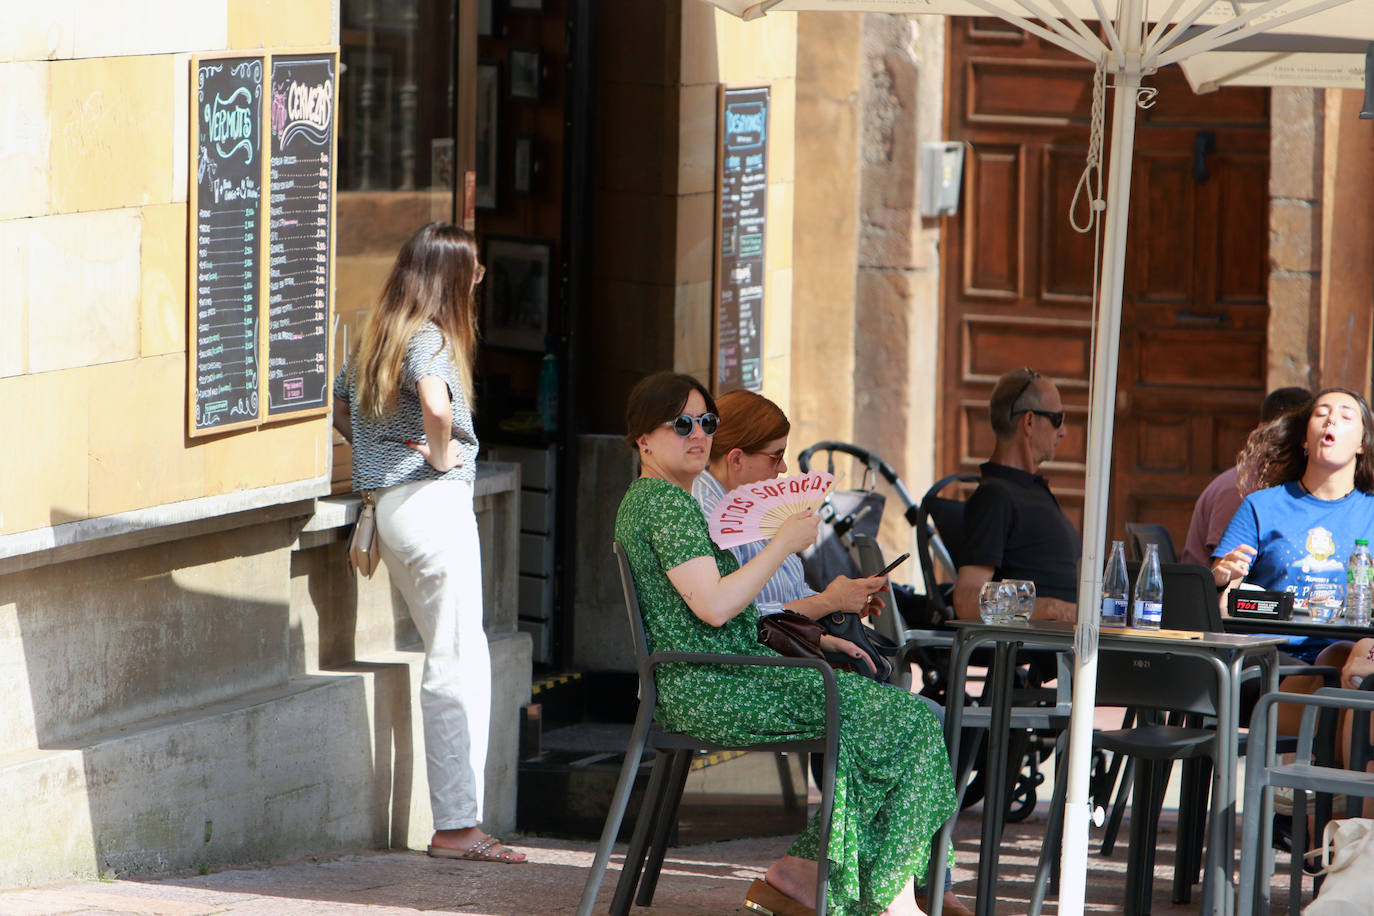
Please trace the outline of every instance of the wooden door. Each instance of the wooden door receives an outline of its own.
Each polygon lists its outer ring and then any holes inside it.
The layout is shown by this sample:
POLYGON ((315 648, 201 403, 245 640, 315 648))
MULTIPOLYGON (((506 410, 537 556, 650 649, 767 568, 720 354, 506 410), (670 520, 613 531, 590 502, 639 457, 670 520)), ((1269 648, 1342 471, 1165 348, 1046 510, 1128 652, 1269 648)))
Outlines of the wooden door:
MULTIPOLYGON (((1109 531, 1120 537, 1128 520, 1167 524, 1181 551, 1195 497, 1215 474, 1230 464, 1257 416, 1266 378, 1268 195, 1268 90, 1228 89, 1206 96, 1194 96, 1176 67, 1145 80, 1159 90, 1154 107, 1138 112, 1113 451, 1109 531)), ((952 19, 950 29, 947 136, 968 142, 961 213, 947 221, 943 235, 941 471, 976 470, 994 445, 986 411, 992 385, 1004 371, 1027 365, 1055 379, 1065 403, 1070 428, 1053 461, 1042 468, 1069 516, 1081 524, 1086 453, 1085 430, 1092 351, 1093 235, 1073 231, 1067 217, 1087 152, 1092 66, 995 20, 952 19)))

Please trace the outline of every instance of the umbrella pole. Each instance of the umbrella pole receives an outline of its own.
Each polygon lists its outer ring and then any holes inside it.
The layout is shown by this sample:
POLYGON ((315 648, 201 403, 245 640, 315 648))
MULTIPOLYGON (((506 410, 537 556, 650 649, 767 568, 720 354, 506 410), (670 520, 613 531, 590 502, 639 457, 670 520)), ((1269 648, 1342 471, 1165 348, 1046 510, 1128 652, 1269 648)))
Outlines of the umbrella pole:
POLYGON ((1090 812, 1088 796, 1096 684, 1101 582, 1108 501, 1125 257, 1137 98, 1140 83, 1139 28, 1123 20, 1120 33, 1127 66, 1113 69, 1115 82, 1100 293, 1090 400, 1082 559, 1080 572, 1073 694, 1061 858, 1059 913, 1077 916, 1084 911, 1090 812))

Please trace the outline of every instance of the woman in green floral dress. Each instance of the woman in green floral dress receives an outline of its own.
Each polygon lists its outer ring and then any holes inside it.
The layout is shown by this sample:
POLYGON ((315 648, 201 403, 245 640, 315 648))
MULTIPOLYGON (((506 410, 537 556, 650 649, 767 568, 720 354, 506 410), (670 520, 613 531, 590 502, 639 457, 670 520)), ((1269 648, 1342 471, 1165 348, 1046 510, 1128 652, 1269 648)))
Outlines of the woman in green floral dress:
MULTIPOLYGON (((705 519, 690 491, 692 480, 705 468, 717 420, 710 394, 691 376, 659 372, 636 385, 627 408, 627 439, 640 455, 642 471, 621 502, 615 532, 626 551, 634 574, 651 652, 668 650, 763 655, 776 654, 756 641, 758 614, 752 601, 785 558, 813 542, 818 522, 812 514, 789 519, 759 555, 744 566, 711 541, 705 519)), ((841 724, 829 857, 828 911, 846 916, 907 916, 920 913, 913 892, 913 877, 926 873, 932 838, 954 809, 953 783, 943 734, 935 717, 916 697, 853 674, 838 672, 841 724)), ((822 736, 825 701, 817 673, 803 669, 680 664, 658 668, 659 720, 666 726, 715 743, 740 743, 822 736)), ((817 827, 815 820, 751 890, 746 904, 756 911, 784 916, 812 912, 815 902, 817 827)))

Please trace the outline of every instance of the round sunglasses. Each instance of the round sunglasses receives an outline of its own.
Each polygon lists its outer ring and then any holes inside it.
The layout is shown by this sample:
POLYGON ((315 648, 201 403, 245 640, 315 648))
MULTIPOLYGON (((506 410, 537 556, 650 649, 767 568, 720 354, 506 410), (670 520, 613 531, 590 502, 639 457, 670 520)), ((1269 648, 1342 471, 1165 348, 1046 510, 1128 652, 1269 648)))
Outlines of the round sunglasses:
POLYGON ((707 436, 713 436, 719 427, 719 416, 709 412, 697 417, 685 413, 664 424, 671 427, 678 436, 686 438, 692 434, 694 426, 700 426, 703 434, 707 436))

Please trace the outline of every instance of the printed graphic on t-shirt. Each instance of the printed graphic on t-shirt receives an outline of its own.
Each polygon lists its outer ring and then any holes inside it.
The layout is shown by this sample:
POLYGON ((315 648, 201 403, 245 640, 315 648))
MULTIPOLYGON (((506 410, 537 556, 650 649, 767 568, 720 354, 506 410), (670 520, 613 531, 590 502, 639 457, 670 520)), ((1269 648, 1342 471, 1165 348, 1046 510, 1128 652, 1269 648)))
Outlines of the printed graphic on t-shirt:
POLYGON ((1335 556, 1336 548, 1333 533, 1325 527, 1316 526, 1308 530, 1304 543, 1306 554, 1289 564, 1289 569, 1287 590, 1295 594, 1295 607, 1304 608, 1314 602, 1321 604, 1339 604, 1343 598, 1344 584, 1344 566, 1335 556))

